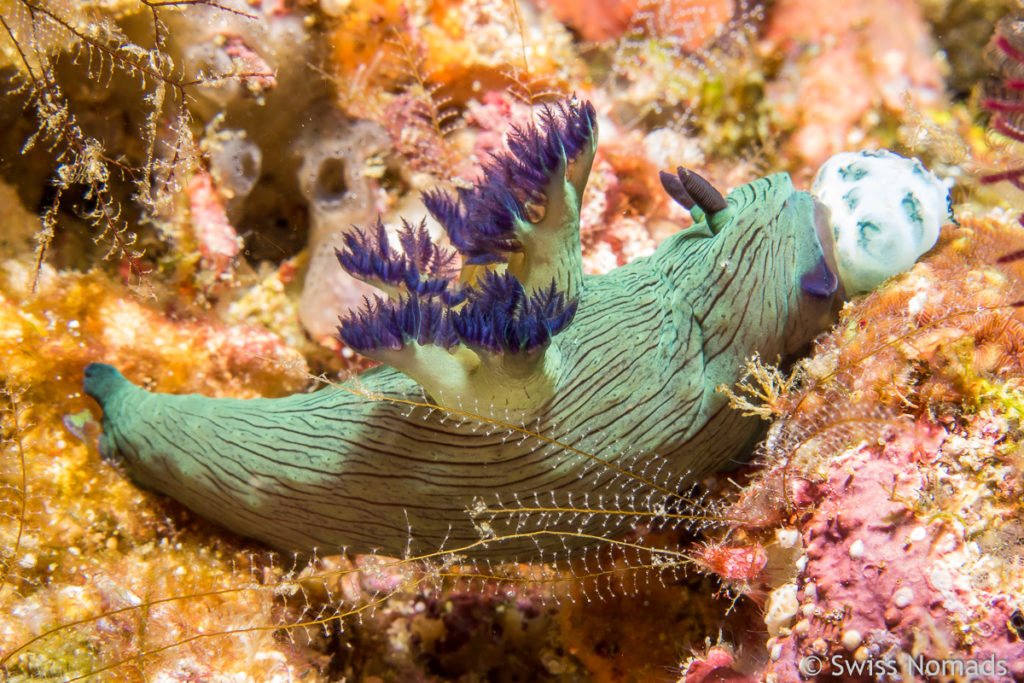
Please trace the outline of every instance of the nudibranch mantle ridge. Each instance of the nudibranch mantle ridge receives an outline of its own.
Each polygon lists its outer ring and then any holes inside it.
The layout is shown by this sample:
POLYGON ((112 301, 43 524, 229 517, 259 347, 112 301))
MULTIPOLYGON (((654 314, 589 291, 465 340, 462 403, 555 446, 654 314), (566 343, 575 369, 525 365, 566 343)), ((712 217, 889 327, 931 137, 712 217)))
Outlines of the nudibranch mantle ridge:
POLYGON ((735 189, 724 199, 700 177, 685 170, 662 176, 667 191, 694 212, 695 225, 666 239, 654 254, 600 276, 583 276, 579 237, 579 205, 597 143, 594 107, 574 99, 542 111, 539 123, 511 133, 508 151, 494 158, 476 188, 426 194, 426 204, 446 229, 463 265, 410 224, 401 233, 402 251, 392 248, 379 225, 351 237, 338 259, 347 270, 390 293, 342 319, 341 336, 354 349, 387 363, 360 375, 357 382, 277 399, 222 399, 146 392, 107 364, 88 365, 83 389, 103 406, 102 453, 119 461, 138 484, 171 496, 196 512, 238 533, 287 551, 377 551, 394 556, 468 547, 472 556, 523 557, 567 544, 558 532, 624 533, 607 519, 553 522, 543 536, 483 533, 467 512, 477 500, 529 495, 667 496, 735 457, 757 432, 757 421, 728 408, 716 386, 736 382, 748 356, 783 357, 804 347, 831 322, 838 287, 817 235, 823 209, 809 194, 794 190, 787 174, 771 175, 735 189))

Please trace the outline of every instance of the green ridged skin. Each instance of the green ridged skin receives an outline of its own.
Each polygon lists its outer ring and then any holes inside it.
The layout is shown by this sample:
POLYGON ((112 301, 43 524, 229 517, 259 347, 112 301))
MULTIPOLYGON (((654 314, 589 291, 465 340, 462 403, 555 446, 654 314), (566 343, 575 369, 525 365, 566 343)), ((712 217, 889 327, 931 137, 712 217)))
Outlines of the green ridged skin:
MULTIPOLYGON (((129 382, 111 366, 93 363, 86 371, 85 390, 103 406, 102 453, 118 460, 139 485, 171 496, 194 511, 238 533, 287 551, 378 551, 393 556, 464 547, 487 536, 466 511, 476 503, 541 493, 543 500, 604 496, 604 500, 678 490, 696 478, 733 461, 757 433, 758 423, 729 408, 716 386, 736 383, 747 358, 756 353, 767 359, 791 354, 803 347, 831 321, 832 298, 805 294, 800 279, 822 262, 823 253, 815 234, 815 206, 810 194, 794 191, 788 175, 778 173, 730 192, 726 209, 667 239, 651 257, 641 258, 606 275, 584 277, 576 317, 545 352, 552 389, 527 412, 513 412, 507 421, 585 452, 608 465, 535 437, 448 411, 365 397, 365 393, 430 403, 419 383, 384 365, 360 375, 356 393, 339 386, 284 398, 240 400, 149 393, 129 382)), ((536 538, 511 538, 475 545, 469 555, 517 558, 564 545, 554 533, 536 538)), ((551 531, 622 533, 606 520, 563 519, 545 525, 551 531)), ((474 396, 460 396, 461 409, 504 421, 502 406, 474 405, 474 396)))

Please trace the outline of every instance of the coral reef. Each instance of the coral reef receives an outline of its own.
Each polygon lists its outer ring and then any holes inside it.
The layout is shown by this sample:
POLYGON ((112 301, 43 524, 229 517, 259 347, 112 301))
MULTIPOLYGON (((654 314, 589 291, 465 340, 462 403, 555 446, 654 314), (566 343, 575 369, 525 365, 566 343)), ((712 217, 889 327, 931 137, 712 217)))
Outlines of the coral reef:
MULTIPOLYGON (((3 118, 8 135, 3 137, 4 179, 17 187, 29 207, 41 206, 42 227, 37 234, 37 264, 41 264, 63 224, 68 223, 68 205, 78 203, 76 223, 88 225, 103 253, 124 258, 137 277, 144 271, 136 246, 135 207, 148 212, 160 211, 191 166, 193 140, 184 103, 185 80, 160 48, 142 45, 162 42, 164 28, 156 19, 138 42, 127 36, 116 23, 117 18, 126 21, 144 11, 140 3, 56 3, 16 0, 0 6, 0 50, 5 77, 3 118), (76 86, 79 81, 104 80, 107 86, 88 94, 76 86), (163 164, 158 146, 181 159, 180 166, 163 164), (118 109, 119 117, 104 116, 106 107, 118 109), (21 115, 26 109, 32 112, 31 122, 21 115)), ((94 252, 84 240, 80 251, 94 252)))
POLYGON ((299 185, 310 211, 309 257, 298 313, 304 327, 315 338, 319 340, 334 333, 337 319, 336 307, 340 305, 347 308, 356 306, 373 291, 337 267, 335 250, 344 246, 344 235, 352 233, 353 226, 368 223, 378 212, 374 179, 369 176, 369 160, 386 150, 384 131, 374 124, 365 121, 348 124, 329 115, 320 115, 316 123, 308 126, 298 144, 303 161, 298 171, 299 185))
POLYGON ((927 425, 880 448, 857 448, 834 459, 822 484, 830 492, 801 526, 806 552, 794 589, 799 585, 799 609, 768 644, 773 662, 767 669, 781 680, 797 680, 802 658, 812 653, 825 659, 838 655, 843 664, 827 664, 839 673, 861 661, 865 667, 883 668, 885 661, 902 673, 929 673, 925 661, 975 663, 977 675, 987 680, 1012 680, 1024 676, 1024 646, 1010 627, 1011 616, 1019 607, 1019 588, 1007 573, 1020 558, 1009 537, 1016 536, 1013 483, 1004 481, 1012 465, 1005 448, 1006 428, 1004 421, 983 415, 950 432, 942 429, 938 438, 927 425))
MULTIPOLYGON (((736 551, 769 548, 769 559, 780 552, 768 539, 783 532, 800 538, 788 574, 771 576, 760 562, 737 578, 706 561, 705 567, 754 597, 770 593, 766 615, 769 660, 758 675, 768 680, 795 681, 815 673, 808 666, 835 677, 935 675, 936 667, 966 666, 983 680, 1019 680, 1024 646, 1012 626, 1020 595, 1020 430, 1021 260, 1024 233, 1004 212, 983 216, 960 214, 958 227, 947 230, 931 257, 893 284, 846 309, 836 330, 818 343, 816 353, 801 366, 801 379, 771 396, 770 408, 782 415, 765 444, 766 463, 727 514, 745 521, 729 543, 736 551)), ((761 373, 763 383, 778 385, 778 379, 761 373)))
MULTIPOLYGON (((869 666, 906 679, 912 662, 974 662, 979 680, 1020 680, 1021 613, 1021 260, 1018 123, 1020 43, 1015 0, 852 2, 605 2, 580 8, 563 2, 304 0, 0 0, 0 591, 0 679, 159 681, 498 680, 811 680, 801 662, 815 655, 839 678, 862 679, 869 666), (763 445, 738 450, 736 468, 666 498, 646 483, 666 479, 655 458, 643 470, 634 451, 569 429, 542 429, 527 440, 558 437, 582 450, 561 464, 622 456, 634 497, 557 495, 549 484, 525 480, 517 497, 483 496, 467 539, 537 536, 556 545, 543 562, 466 564, 445 552, 395 561, 375 555, 282 558, 199 517, 163 495, 143 490, 97 451, 99 412, 79 388, 83 366, 94 359, 116 365, 149 390, 240 399, 287 395, 353 376, 373 364, 331 334, 338 315, 357 297, 332 254, 353 224, 372 228, 379 213, 393 249, 405 217, 445 249, 452 246, 418 194, 434 186, 458 194, 481 182, 509 127, 528 124, 532 108, 576 94, 594 103, 602 134, 579 210, 583 273, 613 273, 700 225, 658 183, 658 169, 691 168, 724 192, 784 169, 802 191, 831 151, 887 147, 922 161, 950 186, 957 221, 910 272, 847 304, 837 325, 792 366, 765 354, 731 393, 736 407, 772 421, 763 445), (567 552, 557 538, 593 548, 567 552)), ((480 420, 480 439, 498 442, 510 427, 480 420)), ((656 417, 637 416, 644 429, 669 431, 656 417)), ((547 349, 570 340, 581 312, 547 349)), ((403 541, 418 534, 398 513, 403 541)), ((373 375, 351 385, 366 393, 373 375)))
MULTIPOLYGON (((743 145, 766 143, 769 136, 771 113, 757 104, 763 98, 765 81, 765 59, 753 46, 764 15, 763 3, 756 0, 739 0, 735 2, 693 2, 637 3, 621 36, 604 44, 609 63, 606 77, 616 95, 608 105, 622 121, 642 117, 656 123, 700 132, 702 147, 731 156, 743 145)), ((602 11, 587 12, 588 21, 600 21, 602 11)), ((623 3, 618 7, 627 8, 630 3, 623 3)))
POLYGON ((826 4, 801 0, 784 0, 773 7, 764 38, 774 49, 787 55, 785 68, 767 90, 779 117, 794 122, 796 130, 787 143, 793 154, 814 168, 827 158, 852 146, 888 146, 884 138, 865 139, 864 127, 876 128, 890 112, 905 113, 909 102, 919 109, 943 106, 944 84, 932 37, 916 3, 911 0, 840 1, 826 4))

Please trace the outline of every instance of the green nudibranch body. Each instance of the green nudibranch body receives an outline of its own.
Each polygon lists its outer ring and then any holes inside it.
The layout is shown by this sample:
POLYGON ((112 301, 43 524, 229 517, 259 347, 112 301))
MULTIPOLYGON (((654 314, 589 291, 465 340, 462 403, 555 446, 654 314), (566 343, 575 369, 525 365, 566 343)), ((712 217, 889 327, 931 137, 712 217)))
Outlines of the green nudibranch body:
POLYGON ((389 363, 361 374, 357 383, 283 398, 239 400, 150 393, 129 382, 110 365, 94 364, 86 368, 85 389, 104 409, 101 451, 119 460, 137 483, 175 498, 194 511, 238 533, 287 551, 378 551, 393 556, 472 546, 472 555, 508 558, 564 547, 557 531, 619 533, 607 519, 551 521, 547 535, 488 538, 467 512, 478 500, 513 500, 535 492, 564 500, 570 496, 637 497, 656 491, 673 492, 736 457, 757 432, 757 421, 728 408, 716 386, 735 383, 751 354, 769 358, 793 354, 829 325, 838 295, 819 237, 822 207, 807 193, 794 190, 787 174, 772 175, 733 190, 722 207, 685 171, 665 184, 674 197, 694 207, 695 225, 666 239, 655 253, 601 276, 582 276, 578 235, 579 201, 596 144, 593 109, 574 100, 510 141, 511 152, 495 164, 532 161, 544 174, 531 182, 542 189, 543 211, 529 210, 538 197, 433 197, 435 211, 478 274, 474 285, 464 264, 459 283, 469 294, 447 300, 409 275, 411 261, 367 241, 353 246, 348 260, 368 254, 354 269, 376 284, 391 277, 390 265, 406 267, 404 285, 392 276, 394 308, 381 304, 345 321, 341 333, 364 353, 389 363), (501 247, 518 258, 494 258, 456 234, 459 206, 468 216, 491 200, 511 206, 510 239, 501 247), (498 281, 480 283, 479 269, 497 271, 530 299, 506 311, 511 321, 477 306, 501 307, 479 292, 498 281), (489 329, 520 331, 498 348, 489 329), (530 252, 547 239, 545 253, 530 252), (524 433, 495 423, 526 427, 524 433))

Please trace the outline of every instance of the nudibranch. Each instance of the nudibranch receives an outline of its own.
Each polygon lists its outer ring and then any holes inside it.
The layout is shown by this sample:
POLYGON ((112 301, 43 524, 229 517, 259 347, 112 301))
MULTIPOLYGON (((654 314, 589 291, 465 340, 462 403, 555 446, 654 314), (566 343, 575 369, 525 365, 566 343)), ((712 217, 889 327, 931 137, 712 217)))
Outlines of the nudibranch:
POLYGON ((424 202, 446 231, 454 251, 431 242, 423 226, 404 225, 395 248, 381 223, 349 236, 338 258, 344 269, 388 293, 341 320, 340 336, 351 348, 382 363, 349 383, 284 398, 239 400, 150 393, 131 383, 110 365, 92 364, 85 368, 84 390, 103 407, 102 454, 118 461, 138 484, 170 496, 233 531, 286 551, 377 551, 394 556, 468 547, 473 556, 512 558, 565 547, 559 532, 616 534, 629 524, 583 514, 546 519, 546 534, 507 534, 475 521, 469 511, 483 500, 517 501, 538 492, 544 500, 626 502, 672 494, 736 457, 757 433, 758 422, 731 409, 716 387, 736 382, 748 357, 783 358, 803 348, 830 324, 840 294, 826 208, 780 173, 740 186, 724 197, 702 178, 684 169, 661 177, 668 194, 691 210, 695 224, 666 239, 654 253, 599 277, 583 274, 579 233, 580 203, 596 148, 596 114, 592 105, 574 99, 541 111, 538 123, 510 132, 507 151, 493 157, 475 187, 425 193, 424 202))

